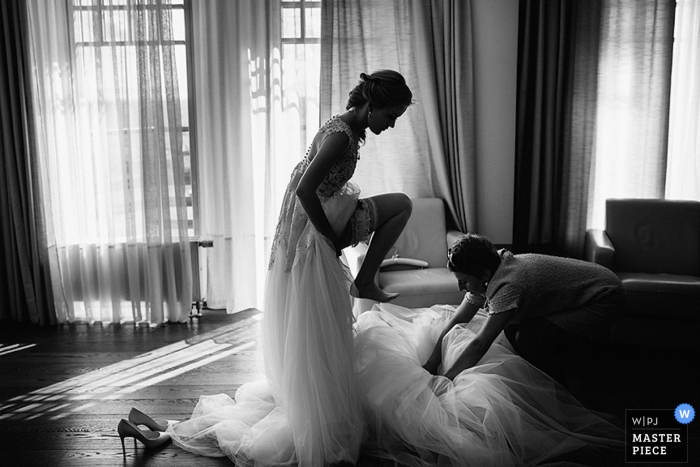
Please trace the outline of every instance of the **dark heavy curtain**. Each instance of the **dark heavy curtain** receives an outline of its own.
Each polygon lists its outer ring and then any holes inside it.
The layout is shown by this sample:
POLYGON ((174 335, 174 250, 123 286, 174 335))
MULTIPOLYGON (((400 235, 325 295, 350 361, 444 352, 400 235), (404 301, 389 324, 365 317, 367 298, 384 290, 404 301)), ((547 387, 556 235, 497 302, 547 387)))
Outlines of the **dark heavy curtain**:
POLYGON ((566 222, 565 215, 582 216, 585 223, 586 208, 582 204, 587 198, 588 181, 591 165, 596 104, 594 99, 574 100, 583 96, 596 96, 597 83, 600 16, 601 12, 599 0, 577 0, 564 2, 541 0, 522 0, 519 12, 518 89, 516 133, 516 159, 513 245, 515 250, 524 251, 541 248, 553 251, 563 248, 562 229, 566 222), (575 200, 567 195, 572 188, 580 194, 575 200))
POLYGON ((586 228, 603 222, 605 197, 654 197, 662 193, 667 139, 674 0, 663 0, 639 2, 632 0, 574 0, 568 1, 520 0, 519 35, 516 168, 513 248, 520 251, 543 250, 554 253, 581 256, 586 228))
POLYGON ((34 136, 28 123, 31 106, 28 81, 28 69, 23 59, 28 55, 26 7, 23 1, 11 0, 0 2, 0 55, 2 62, 0 69, 0 146, 2 153, 2 162, 0 166, 0 276, 0 319, 32 322, 40 324, 52 324, 56 322, 51 292, 48 260, 46 250, 45 229, 39 198, 38 173, 36 169, 34 136))

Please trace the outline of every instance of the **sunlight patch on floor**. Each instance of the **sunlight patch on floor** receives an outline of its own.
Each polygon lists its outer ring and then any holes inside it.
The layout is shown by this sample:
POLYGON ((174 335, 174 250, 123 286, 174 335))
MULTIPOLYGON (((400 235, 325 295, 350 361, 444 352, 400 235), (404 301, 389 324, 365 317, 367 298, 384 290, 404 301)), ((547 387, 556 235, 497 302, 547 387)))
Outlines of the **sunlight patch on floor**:
MULTIPOLYGON (((71 414, 89 411, 102 401, 118 399, 126 395, 163 382, 228 357, 256 349, 257 332, 240 332, 246 328, 257 327, 259 319, 255 315, 242 321, 162 347, 127 360, 121 361, 73 378, 10 399, 0 406, 0 420, 28 420, 46 416, 56 420, 71 414)), ((7 353, 31 347, 35 344, 21 346, 17 343, 13 346, 0 347, 0 352, 7 348, 7 353)))
POLYGON ((0 356, 7 355, 7 354, 19 351, 26 350, 37 345, 35 344, 16 344, 8 345, 0 344, 0 356))

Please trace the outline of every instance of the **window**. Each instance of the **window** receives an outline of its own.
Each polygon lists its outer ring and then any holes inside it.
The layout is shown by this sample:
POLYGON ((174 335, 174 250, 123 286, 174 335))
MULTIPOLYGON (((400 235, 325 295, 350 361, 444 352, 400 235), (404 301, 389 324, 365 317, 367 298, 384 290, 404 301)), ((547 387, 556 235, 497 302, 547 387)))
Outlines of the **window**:
MULTIPOLYGON (((162 44, 171 47, 177 79, 180 112, 179 125, 182 136, 181 148, 184 158, 188 228, 189 237, 196 235, 194 203, 196 181, 193 176, 193 162, 190 147, 190 133, 188 103, 188 86, 184 0, 173 0, 159 4, 136 5, 128 0, 73 0, 73 35, 79 69, 85 78, 81 92, 82 111, 89 113, 95 118, 104 118, 109 140, 109 147, 117 148, 131 145, 133 149, 131 158, 113 158, 122 161, 122 167, 116 168, 111 161, 85 161, 90 164, 103 164, 105 170, 120 170, 123 177, 115 191, 125 189, 133 193, 133 197, 126 196, 121 205, 125 212, 130 209, 129 203, 139 203, 143 194, 138 190, 129 188, 142 186, 140 166, 141 162, 138 146, 142 129, 139 124, 139 99, 143 99, 138 90, 138 67, 151 64, 139 62, 139 53, 133 37, 151 37, 156 23, 166 17, 170 24, 165 30, 172 33, 171 37, 166 37, 162 44), (161 15, 163 8, 170 9, 170 15, 161 15), (143 21, 135 21, 135 15, 142 15, 143 21), (136 31, 137 25, 144 27, 144 31, 136 31), (121 71, 109 73, 112 69, 121 71), (131 139, 125 143, 124 138, 131 139)), ((90 158, 96 151, 85 151, 85 157, 90 158)), ((167 81, 164 76, 163 87, 167 81)), ((111 205, 116 206, 113 198, 111 205)))
POLYGON ((283 112, 294 108, 298 110, 302 135, 316 131, 318 127, 319 109, 319 92, 321 40, 321 1, 291 0, 283 0, 281 4, 281 50, 282 86, 283 112))

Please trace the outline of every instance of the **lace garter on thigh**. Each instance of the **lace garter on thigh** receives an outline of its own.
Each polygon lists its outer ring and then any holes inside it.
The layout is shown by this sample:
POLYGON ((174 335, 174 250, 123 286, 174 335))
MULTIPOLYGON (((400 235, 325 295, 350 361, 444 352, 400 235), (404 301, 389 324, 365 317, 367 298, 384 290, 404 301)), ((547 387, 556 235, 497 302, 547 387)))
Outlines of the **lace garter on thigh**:
POLYGON ((351 244, 356 245, 360 242, 368 241, 371 234, 376 229, 377 219, 376 205, 373 200, 368 198, 358 200, 358 207, 353 214, 351 218, 352 234, 351 244))

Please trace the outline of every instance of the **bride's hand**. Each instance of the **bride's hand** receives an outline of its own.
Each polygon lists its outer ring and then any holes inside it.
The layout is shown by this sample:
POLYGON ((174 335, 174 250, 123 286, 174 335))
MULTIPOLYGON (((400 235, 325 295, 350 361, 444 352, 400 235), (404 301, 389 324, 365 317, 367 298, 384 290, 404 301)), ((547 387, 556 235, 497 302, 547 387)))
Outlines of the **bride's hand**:
POLYGON ((336 237, 332 238, 328 236, 321 234, 322 236, 328 244, 329 246, 335 250, 336 256, 340 257, 342 255, 342 251, 343 247, 341 244, 340 240, 336 237))
POLYGON ((333 246, 334 246, 336 252, 336 256, 340 257, 342 254, 343 247, 340 243, 340 242, 335 241, 337 242, 333 242, 333 246))
POLYGON ((335 248, 337 257, 340 257, 344 249, 350 245, 352 241, 352 229, 347 226, 341 236, 336 236, 333 240, 333 244, 335 248))

